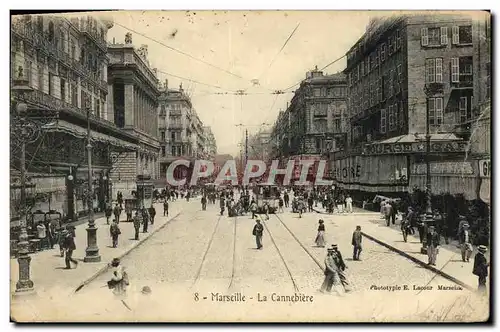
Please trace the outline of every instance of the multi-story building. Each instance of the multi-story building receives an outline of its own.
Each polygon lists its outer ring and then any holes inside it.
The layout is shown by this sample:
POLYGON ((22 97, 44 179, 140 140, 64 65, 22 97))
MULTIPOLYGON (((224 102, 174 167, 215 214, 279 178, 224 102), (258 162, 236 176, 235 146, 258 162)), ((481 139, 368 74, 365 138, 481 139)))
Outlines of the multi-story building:
MULTIPOLYGON (((282 157, 296 159, 320 159, 323 154, 336 148, 335 143, 343 143, 346 130, 345 126, 347 114, 347 83, 344 73, 326 75, 316 69, 306 74, 306 79, 302 81, 286 111, 280 114, 271 134, 272 140, 276 142, 275 149, 280 149, 273 153, 282 157)), ((297 166, 295 177, 300 174, 297 166)), ((316 171, 311 168, 311 175, 316 171)))
MULTIPOLYGON (((20 101, 28 104, 28 112, 43 110, 42 116, 46 116, 48 110, 58 111, 58 120, 42 127, 38 141, 26 144, 27 170, 35 192, 32 210, 56 210, 68 219, 73 219, 88 212, 87 195, 88 178, 86 140, 88 125, 91 131, 93 180, 94 186, 94 196, 93 201, 95 209, 103 209, 106 201, 110 198, 110 174, 115 164, 110 154, 116 151, 127 151, 135 149, 137 145, 137 139, 117 126, 109 117, 107 71, 108 62, 106 37, 108 29, 114 24, 110 21, 97 19, 93 16, 67 17, 48 15, 13 17, 11 29, 11 55, 12 81, 19 78, 20 71, 33 91, 20 99, 13 94, 13 105, 20 101)), ((11 163, 15 169, 19 169, 18 151, 13 151, 11 163)), ((17 197, 10 198, 13 203, 12 210, 15 215, 17 197)), ((12 181, 16 187, 18 173, 14 171, 12 181)))
POLYGON ((364 192, 392 193, 407 192, 409 187, 424 187, 425 183, 426 130, 428 125, 431 138, 431 153, 433 192, 441 191, 453 193, 469 192, 466 188, 473 187, 475 167, 463 161, 467 135, 456 130, 457 124, 469 121, 474 115, 474 88, 477 84, 475 67, 478 60, 474 53, 475 45, 484 42, 480 39, 471 16, 452 14, 433 14, 429 15, 410 15, 374 20, 370 22, 366 32, 347 53, 347 67, 345 71, 348 79, 351 133, 349 151, 334 154, 335 174, 337 182, 341 187, 364 192))
POLYGON ((204 148, 205 154, 205 158, 207 158, 207 160, 212 160, 214 159, 216 154, 217 154, 217 149, 216 140, 214 135, 211 129, 212 128, 208 126, 204 126, 203 128, 205 140, 205 144, 204 148))
MULTIPOLYGON (((198 145, 198 135, 197 133, 199 125, 196 124, 197 114, 194 112, 190 98, 184 91, 181 84, 178 90, 168 88, 168 81, 166 79, 159 98, 158 122, 158 126, 161 144, 160 165, 160 178, 165 178, 168 167, 172 162, 178 159, 184 159, 194 161, 198 145)), ((180 168, 176 168, 177 177, 185 176, 184 171, 180 168)))
POLYGON ((115 43, 108 45, 108 54, 110 61, 108 68, 108 85, 109 89, 108 108, 108 113, 115 125, 136 138, 139 146, 133 151, 123 151, 112 156, 119 161, 111 174, 114 185, 114 191, 120 190, 125 194, 136 188, 137 175, 148 174, 155 180, 159 175, 158 162, 160 150, 160 146, 158 138, 158 119, 157 115, 158 99, 160 93, 156 70, 150 66, 148 59, 148 50, 146 44, 137 49, 132 45, 132 35, 128 32, 125 37, 125 42, 121 44, 115 43))

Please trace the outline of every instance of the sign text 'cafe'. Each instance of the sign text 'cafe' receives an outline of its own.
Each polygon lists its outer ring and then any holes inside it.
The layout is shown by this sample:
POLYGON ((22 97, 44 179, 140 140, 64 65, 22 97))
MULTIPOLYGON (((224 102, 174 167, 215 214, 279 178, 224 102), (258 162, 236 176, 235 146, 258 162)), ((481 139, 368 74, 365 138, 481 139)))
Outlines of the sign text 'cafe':
MULTIPOLYGON (((417 143, 385 143, 366 145, 363 150, 364 154, 372 155, 387 154, 397 154, 420 153, 426 153, 426 142, 419 142, 417 143)), ((447 141, 445 142, 431 142, 430 152, 433 153, 461 152, 465 152, 467 147, 467 142, 455 142, 447 141)))

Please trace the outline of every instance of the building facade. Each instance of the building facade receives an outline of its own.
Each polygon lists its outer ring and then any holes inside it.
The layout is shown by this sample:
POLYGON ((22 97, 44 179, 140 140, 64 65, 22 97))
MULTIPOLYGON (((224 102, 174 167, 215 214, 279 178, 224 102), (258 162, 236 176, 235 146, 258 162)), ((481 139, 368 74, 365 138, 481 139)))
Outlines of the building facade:
POLYGON ((204 126, 203 128, 205 140, 205 144, 204 148, 205 154, 205 158, 207 158, 207 160, 214 160, 215 156, 216 154, 217 156, 217 146, 215 137, 212 131, 210 126, 204 126))
MULTIPOLYGON (((345 144, 345 135, 347 128, 347 83, 345 75, 341 73, 326 75, 316 69, 306 74, 306 79, 300 85, 286 110, 279 115, 270 136, 271 144, 274 151, 271 155, 281 156, 285 160, 291 158, 297 161, 301 159, 310 159, 319 160, 325 153, 337 149, 345 144)), ((300 171, 298 166, 294 173, 294 178, 298 178, 300 171)), ((315 166, 309 171, 315 175, 315 166)))
POLYGON ((158 119, 157 115, 158 101, 160 93, 156 70, 149 65, 147 45, 143 45, 137 49, 132 45, 132 36, 129 32, 125 37, 125 43, 108 45, 108 55, 110 59, 108 70, 108 85, 109 89, 108 108, 108 116, 114 124, 137 139, 138 145, 135 151, 123 151, 112 156, 119 161, 111 174, 115 192, 119 190, 126 194, 135 189, 137 176, 141 174, 149 174, 153 179, 157 179, 159 175, 158 163, 160 152, 160 145, 158 135, 158 119))
POLYGON ((426 168, 425 157, 430 156, 433 193, 440 191, 451 193, 469 192, 475 185, 475 167, 469 162, 463 162, 469 131, 457 130, 457 126, 474 118, 474 87, 478 84, 476 67, 479 60, 475 54, 475 46, 482 42, 470 16, 452 14, 426 16, 414 15, 374 20, 369 24, 366 32, 348 52, 346 73, 349 87, 349 104, 351 132, 349 138, 349 150, 333 154, 334 173, 338 186, 355 191, 386 193, 407 192, 409 188, 425 189, 426 168), (427 126, 431 137, 431 152, 427 154, 425 141, 427 126))
MULTIPOLYGON (((94 208, 101 211, 110 197, 113 184, 110 180, 112 169, 117 165, 110 156, 117 151, 132 151, 137 145, 137 139, 132 135, 124 131, 109 120, 107 72, 108 63, 106 35, 113 22, 86 16, 68 18, 51 15, 13 17, 11 29, 12 42, 11 55, 11 84, 21 74, 33 91, 22 98, 13 94, 12 106, 21 101, 28 105, 28 112, 38 112, 38 116, 46 117, 49 110, 58 112, 57 120, 48 118, 48 123, 41 128, 38 140, 27 144, 26 155, 28 176, 34 189, 31 209, 44 212, 51 210, 61 213, 66 219, 73 220, 88 213, 87 202, 88 198, 87 139, 87 127, 91 133, 93 185, 94 191, 92 195, 94 208)), ((14 171, 11 181, 11 192, 16 196, 19 180, 16 176, 20 167, 17 148, 11 146, 12 152, 11 165, 14 171)), ((12 210, 14 214, 19 197, 10 197, 13 203, 12 210)), ((11 124, 15 127, 15 118, 11 118, 11 124)))

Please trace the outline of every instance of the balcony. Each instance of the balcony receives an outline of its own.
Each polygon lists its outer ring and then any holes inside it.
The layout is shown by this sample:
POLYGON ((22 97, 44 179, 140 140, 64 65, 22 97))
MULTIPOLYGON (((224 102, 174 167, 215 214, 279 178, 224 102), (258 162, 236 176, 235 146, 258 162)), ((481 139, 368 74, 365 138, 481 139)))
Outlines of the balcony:
POLYGON ((168 126, 170 129, 181 129, 183 128, 183 124, 181 123, 169 123, 168 126))
POLYGON ((100 49, 102 51, 105 53, 107 52, 107 43, 104 39, 103 36, 100 35, 98 30, 96 26, 91 26, 88 21, 84 21, 80 23, 79 29, 82 34, 92 40, 100 49))
POLYGON ((452 82, 451 87, 453 89, 461 89, 459 90, 468 89, 472 89, 473 87, 473 77, 472 73, 460 73, 459 76, 459 81, 457 82, 452 82))

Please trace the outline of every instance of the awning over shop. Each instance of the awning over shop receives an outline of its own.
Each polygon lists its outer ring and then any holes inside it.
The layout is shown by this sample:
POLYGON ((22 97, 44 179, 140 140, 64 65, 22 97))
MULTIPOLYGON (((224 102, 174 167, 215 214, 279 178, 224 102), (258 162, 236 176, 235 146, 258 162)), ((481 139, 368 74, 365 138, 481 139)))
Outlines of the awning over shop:
POLYGON ((483 178, 481 184, 479 195, 481 200, 485 202, 486 204, 490 205, 490 201, 491 187, 490 178, 483 178))
MULTIPOLYGON (((59 121, 43 126, 43 130, 46 132, 59 132, 68 134, 73 136, 77 138, 85 138, 87 135, 87 129, 70 123, 66 121, 62 120, 57 120, 59 121)), ((91 131, 91 140, 99 142, 106 143, 124 150, 133 151, 137 150, 139 148, 136 144, 125 142, 109 135, 94 131, 91 131)))
MULTIPOLYGON (((463 194, 467 200, 471 200, 476 199, 476 191, 478 178, 471 176, 450 175, 431 175, 431 190, 432 194, 436 195, 448 193, 452 195, 459 194, 463 194)), ((421 190, 425 190, 426 180, 426 175, 410 175, 410 182, 409 186, 412 188, 416 186, 421 190)))
MULTIPOLYGON (((371 143, 371 145, 376 144, 380 144, 403 143, 412 143, 424 141, 427 139, 425 134, 416 133, 414 134, 408 134, 394 137, 384 140, 371 143)), ((462 139, 457 137, 454 133, 435 133, 431 135, 431 141, 459 141, 462 139)))

